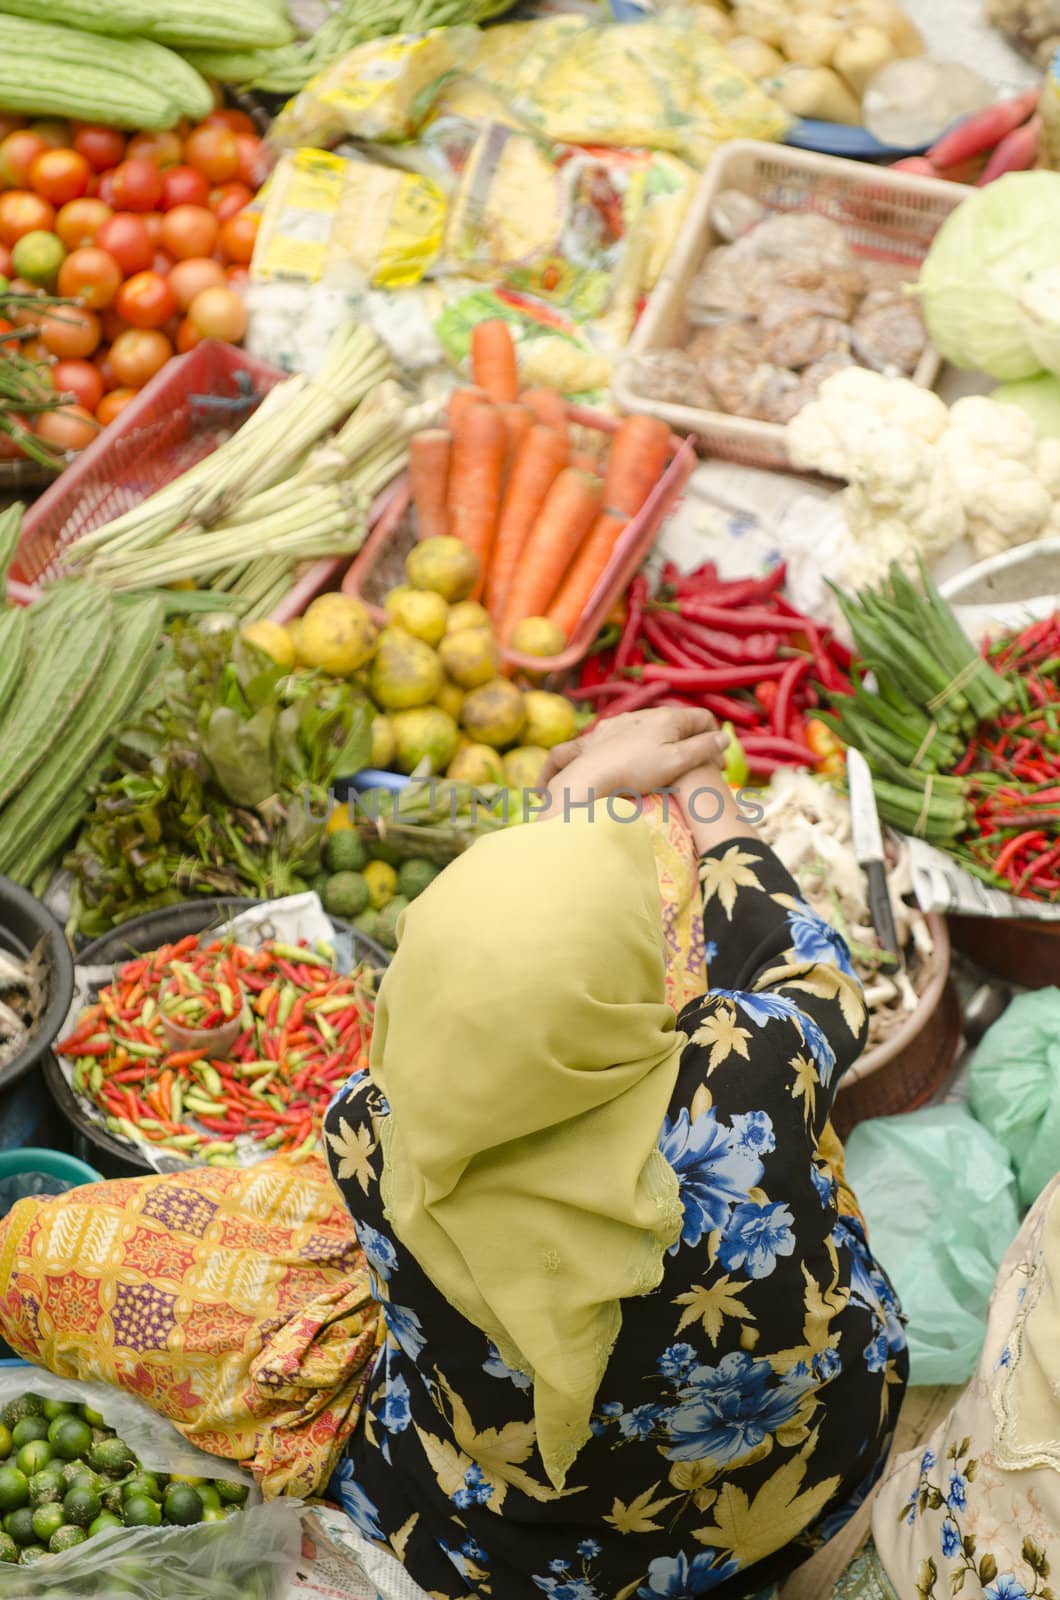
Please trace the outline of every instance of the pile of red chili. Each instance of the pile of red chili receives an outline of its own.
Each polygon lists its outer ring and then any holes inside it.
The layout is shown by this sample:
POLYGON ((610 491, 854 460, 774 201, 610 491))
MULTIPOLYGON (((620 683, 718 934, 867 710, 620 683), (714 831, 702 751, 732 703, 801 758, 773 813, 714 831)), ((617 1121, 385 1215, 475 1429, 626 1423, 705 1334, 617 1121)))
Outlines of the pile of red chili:
POLYGON ((339 975, 329 957, 307 946, 268 941, 256 950, 218 939, 202 947, 192 935, 123 965, 56 1050, 73 1061, 73 1089, 96 1103, 110 1131, 210 1165, 239 1165, 235 1140, 242 1135, 264 1150, 303 1155, 315 1149, 324 1112, 341 1082, 366 1065, 372 1015, 370 986, 362 974, 339 975), (240 1005, 240 1033, 225 1059, 212 1058, 199 1049, 171 1050, 164 1030, 161 997, 177 977, 189 996, 215 990, 218 1004, 196 1017, 180 1018, 181 1025, 207 1029, 224 1020, 226 994, 240 1005))
POLYGON ((782 563, 758 579, 722 580, 714 563, 706 562, 685 576, 670 562, 662 570, 660 587, 652 598, 644 575, 637 575, 629 588, 625 618, 617 638, 604 636, 600 648, 587 658, 571 696, 598 706, 598 719, 649 706, 690 704, 709 708, 721 722, 732 722, 753 772, 764 776, 782 766, 834 764, 841 747, 828 728, 811 715, 819 703, 819 688, 839 693, 849 690, 850 652, 826 629, 820 629, 781 596, 786 571, 782 563))

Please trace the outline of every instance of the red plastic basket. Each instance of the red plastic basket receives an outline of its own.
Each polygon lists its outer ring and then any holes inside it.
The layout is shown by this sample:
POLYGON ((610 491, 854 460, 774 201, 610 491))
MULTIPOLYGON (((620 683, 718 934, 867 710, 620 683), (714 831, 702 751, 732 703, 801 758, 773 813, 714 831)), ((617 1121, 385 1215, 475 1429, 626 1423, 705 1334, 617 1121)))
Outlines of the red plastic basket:
POLYGON ((270 389, 289 376, 231 345, 212 340, 169 362, 27 512, 10 570, 10 596, 20 601, 31 597, 33 586, 62 572, 62 551, 77 537, 128 510, 187 470, 229 438, 270 389))
MULTIPOLYGON (((563 651, 551 658, 534 657, 505 649, 504 659, 516 668, 540 674, 556 675, 567 672, 583 658, 610 612, 651 549, 663 523, 684 488, 697 462, 693 441, 672 436, 672 455, 666 470, 637 515, 631 519, 617 541, 612 557, 563 651)), ((387 571, 411 549, 416 537, 409 511, 410 498, 407 475, 401 479, 392 499, 342 581, 342 591, 360 598, 383 620, 384 614, 380 608, 386 590, 403 580, 399 570, 387 571)), ((583 427, 610 434, 617 432, 621 420, 586 408, 572 406, 567 409, 571 421, 583 427)))

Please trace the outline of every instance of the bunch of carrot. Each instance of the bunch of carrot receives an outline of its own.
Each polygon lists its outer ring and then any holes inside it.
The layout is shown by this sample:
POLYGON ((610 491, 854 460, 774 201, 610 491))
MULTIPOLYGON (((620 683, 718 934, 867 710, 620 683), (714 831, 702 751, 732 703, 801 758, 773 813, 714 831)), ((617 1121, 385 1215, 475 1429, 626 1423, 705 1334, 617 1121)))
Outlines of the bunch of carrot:
POLYGON ((410 445, 410 482, 420 538, 451 534, 466 543, 479 557, 480 571, 474 598, 483 600, 500 641, 507 645, 520 622, 545 616, 569 639, 599 585, 625 526, 639 511, 665 470, 672 445, 668 428, 654 418, 627 417, 613 438, 606 457, 576 445, 563 396, 548 388, 520 390, 515 349, 506 322, 492 318, 473 329, 471 355, 473 386, 456 391, 449 402, 448 426, 416 433, 410 445))

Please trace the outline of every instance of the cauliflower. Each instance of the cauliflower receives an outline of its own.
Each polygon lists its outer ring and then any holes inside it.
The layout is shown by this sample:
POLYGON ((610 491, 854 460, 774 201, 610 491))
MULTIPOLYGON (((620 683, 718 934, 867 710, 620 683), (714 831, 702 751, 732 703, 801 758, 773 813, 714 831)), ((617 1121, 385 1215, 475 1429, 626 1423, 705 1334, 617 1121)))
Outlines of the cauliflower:
POLYGON ((904 379, 888 378, 864 368, 852 365, 823 382, 817 400, 804 407, 788 425, 788 447, 793 465, 803 470, 815 470, 837 477, 848 477, 847 459, 853 451, 867 447, 880 429, 898 430, 930 445, 941 436, 947 425, 948 412, 944 403, 936 395, 904 379))
POLYGON ((1000 460, 983 474, 981 489, 974 507, 968 507, 967 528, 977 556, 983 559, 1036 538, 1045 527, 1052 509, 1052 497, 1031 470, 1020 462, 1000 460))
POLYGON ((972 445, 981 460, 987 458, 1019 461, 1032 469, 1039 447, 1039 434, 1033 420, 1016 406, 1001 404, 983 396, 968 396, 956 401, 950 409, 947 437, 956 432, 972 445))
POLYGON ((1054 500, 1060 499, 1060 439, 1048 437, 1040 440, 1035 463, 1035 470, 1037 476, 1054 500))
POLYGON ((965 533, 965 510, 948 467, 938 450, 898 428, 878 428, 865 448, 849 461, 851 484, 844 498, 848 527, 853 536, 881 557, 886 546, 887 560, 917 549, 927 558, 943 554, 965 533))

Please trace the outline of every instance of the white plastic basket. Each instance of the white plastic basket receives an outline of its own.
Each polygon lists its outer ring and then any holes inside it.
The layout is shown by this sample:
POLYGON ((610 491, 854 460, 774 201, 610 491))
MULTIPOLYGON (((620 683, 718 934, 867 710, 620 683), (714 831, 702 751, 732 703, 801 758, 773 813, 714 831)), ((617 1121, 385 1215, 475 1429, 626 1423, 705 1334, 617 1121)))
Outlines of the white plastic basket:
MULTIPOLYGON (((649 351, 683 346, 689 333, 684 308, 689 286, 709 252, 724 242, 713 229, 711 215, 715 199, 721 191, 737 190, 753 197, 774 212, 813 211, 840 225, 857 254, 903 266, 914 279, 940 226, 970 191, 963 186, 763 142, 731 141, 720 149, 701 181, 669 261, 641 317, 613 385, 613 396, 623 411, 641 411, 664 419, 675 432, 697 434, 712 455, 755 467, 791 471, 784 426, 642 397, 633 386, 637 358, 649 351)), ((927 348, 913 376, 918 385, 934 387, 942 365, 936 351, 927 348)))

